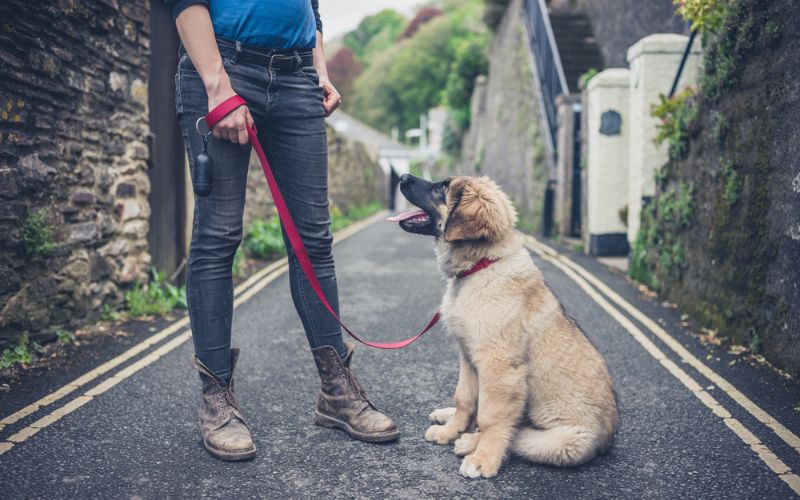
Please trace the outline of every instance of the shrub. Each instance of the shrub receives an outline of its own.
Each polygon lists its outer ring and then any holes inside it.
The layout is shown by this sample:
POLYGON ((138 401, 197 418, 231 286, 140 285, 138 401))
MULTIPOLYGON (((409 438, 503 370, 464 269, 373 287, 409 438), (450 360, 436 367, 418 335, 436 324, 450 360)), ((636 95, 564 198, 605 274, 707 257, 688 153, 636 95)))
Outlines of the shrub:
POLYGON ((331 210, 331 231, 334 232, 344 228, 377 212, 383 207, 379 202, 371 202, 366 204, 354 207, 343 213, 334 206, 331 210))
POLYGON ((708 31, 712 31, 721 27, 725 18, 726 0, 672 0, 677 7, 678 14, 691 23, 691 30, 708 31))
POLYGON ((688 88, 670 98, 662 94, 659 98, 659 102, 651 106, 651 115, 661 120, 656 127, 658 132, 653 141, 657 144, 668 143, 668 150, 670 159, 683 159, 688 152, 689 138, 689 127, 697 116, 697 108, 691 98, 695 93, 694 89, 688 88))
POLYGON ((244 242, 244 246, 246 250, 251 256, 261 259, 267 259, 276 258, 285 255, 286 251, 283 240, 279 218, 276 215, 268 219, 257 219, 253 220, 247 230, 244 242))
POLYGON ((151 268, 151 278, 149 282, 144 284, 137 282, 125 295, 126 306, 131 317, 138 317, 148 315, 165 315, 174 309, 187 307, 185 286, 178 287, 167 282, 165 274, 151 268))

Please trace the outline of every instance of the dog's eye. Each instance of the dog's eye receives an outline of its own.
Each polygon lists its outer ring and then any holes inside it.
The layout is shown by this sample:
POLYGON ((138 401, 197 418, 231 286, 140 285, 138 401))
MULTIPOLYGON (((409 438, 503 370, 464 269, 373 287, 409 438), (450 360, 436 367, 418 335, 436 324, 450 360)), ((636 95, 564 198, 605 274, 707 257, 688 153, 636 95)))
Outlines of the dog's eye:
POLYGON ((444 188, 443 185, 436 185, 434 188, 434 192, 438 194, 442 194, 444 192, 444 188))

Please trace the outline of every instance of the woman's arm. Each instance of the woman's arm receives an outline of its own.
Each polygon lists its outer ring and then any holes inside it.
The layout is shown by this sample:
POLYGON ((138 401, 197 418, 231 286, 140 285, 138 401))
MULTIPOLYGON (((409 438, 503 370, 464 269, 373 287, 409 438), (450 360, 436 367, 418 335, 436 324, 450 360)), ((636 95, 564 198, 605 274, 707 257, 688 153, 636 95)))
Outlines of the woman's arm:
POLYGON ((341 103, 341 96, 331 82, 329 78, 324 52, 322 31, 317 30, 316 37, 316 45, 313 51, 314 66, 318 73, 320 78, 320 84, 323 88, 324 92, 324 97, 323 106, 325 110, 325 116, 329 116, 334 111, 338 108, 341 103))
MULTIPOLYGON (((191 5, 180 12, 176 19, 176 25, 181 40, 193 64, 197 70, 205 86, 208 98, 208 109, 212 110, 226 99, 236 94, 231 85, 230 79, 224 68, 219 50, 217 46, 208 8, 204 5, 196 4, 191 5)), ((246 106, 241 106, 228 115, 216 125, 213 131, 214 137, 228 140, 234 143, 243 144, 248 143, 247 126, 253 126, 253 120, 246 106)))

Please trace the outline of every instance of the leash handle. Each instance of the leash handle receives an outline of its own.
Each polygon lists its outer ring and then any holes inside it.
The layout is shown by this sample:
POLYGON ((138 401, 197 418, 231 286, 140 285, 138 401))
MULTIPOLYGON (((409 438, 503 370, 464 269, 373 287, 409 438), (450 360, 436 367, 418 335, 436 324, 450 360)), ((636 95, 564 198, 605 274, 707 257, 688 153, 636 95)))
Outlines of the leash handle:
MULTIPOLYGON (((257 154, 280 219, 296 257, 313 290, 326 309, 343 329, 354 339, 362 344, 372 347, 383 349, 398 349, 408 346, 417 340, 434 326, 440 320, 441 314, 438 310, 422 331, 412 337, 399 341, 382 343, 363 340, 349 329, 341 320, 330 305, 320 285, 304 244, 283 197, 263 149, 259 142, 255 128, 248 125, 247 131, 250 142, 257 154)), ((234 95, 226 100, 209 112, 205 119, 209 132, 225 116, 242 105, 246 105, 246 101, 240 95, 234 95)))

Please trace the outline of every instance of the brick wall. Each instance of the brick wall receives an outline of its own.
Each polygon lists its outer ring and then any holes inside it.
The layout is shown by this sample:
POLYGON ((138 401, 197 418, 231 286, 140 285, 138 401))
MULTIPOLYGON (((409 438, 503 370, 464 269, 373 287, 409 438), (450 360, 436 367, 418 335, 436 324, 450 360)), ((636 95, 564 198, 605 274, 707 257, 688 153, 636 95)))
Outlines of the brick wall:
POLYGON ((147 248, 149 182, 147 171, 149 2, 4 0, 0 5, 0 224, 0 338, 15 337, 27 330, 35 335, 78 324, 87 318, 99 315, 105 302, 120 300, 120 286, 144 276, 150 260, 147 248))

